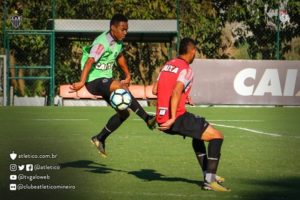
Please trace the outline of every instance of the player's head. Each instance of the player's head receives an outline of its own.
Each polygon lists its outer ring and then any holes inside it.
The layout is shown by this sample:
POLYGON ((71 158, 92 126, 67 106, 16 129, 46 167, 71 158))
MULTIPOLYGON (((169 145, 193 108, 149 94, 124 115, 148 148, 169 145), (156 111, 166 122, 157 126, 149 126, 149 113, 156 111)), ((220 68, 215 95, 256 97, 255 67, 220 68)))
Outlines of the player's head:
POLYGON ((196 51, 196 43, 193 39, 189 38, 184 38, 180 41, 179 52, 179 56, 183 57, 188 61, 186 62, 192 63, 195 57, 196 51))
POLYGON ((127 34, 128 30, 128 19, 122 14, 115 14, 112 18, 110 22, 110 31, 115 40, 122 41, 124 39, 127 34))

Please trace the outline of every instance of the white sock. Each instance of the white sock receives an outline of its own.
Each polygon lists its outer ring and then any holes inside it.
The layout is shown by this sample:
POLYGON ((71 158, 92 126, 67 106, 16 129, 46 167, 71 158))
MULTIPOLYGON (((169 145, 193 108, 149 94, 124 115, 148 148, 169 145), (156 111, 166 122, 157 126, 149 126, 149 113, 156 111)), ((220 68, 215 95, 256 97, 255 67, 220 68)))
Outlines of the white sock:
POLYGON ((211 182, 215 181, 215 174, 211 173, 206 173, 205 180, 210 183, 211 182))

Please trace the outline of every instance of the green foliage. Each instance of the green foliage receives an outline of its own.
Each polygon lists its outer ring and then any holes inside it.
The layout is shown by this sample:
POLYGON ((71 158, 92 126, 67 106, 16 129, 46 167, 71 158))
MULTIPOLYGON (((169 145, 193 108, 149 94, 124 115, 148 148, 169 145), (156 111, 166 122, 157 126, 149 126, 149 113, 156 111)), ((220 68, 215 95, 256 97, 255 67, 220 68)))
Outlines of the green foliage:
MULTIPOLYGON (((247 0, 241 1, 237 0, 217 1, 197 0, 178 0, 179 22, 179 32, 180 38, 191 37, 196 40, 199 54, 201 58, 228 58, 275 59, 276 55, 276 18, 267 18, 266 11, 278 9, 278 0, 247 0), (236 28, 234 35, 230 29, 224 37, 224 24, 232 22, 242 25, 236 28), (225 52, 230 47, 235 51, 230 57, 225 52), (222 37, 228 40, 228 44, 223 45, 222 37), (232 36, 236 37, 233 41, 229 40, 232 36)), ((177 19, 177 5, 175 0, 100 0, 56 0, 55 14, 58 19, 109 19, 116 13, 124 13, 129 19, 177 19)), ((125 56, 131 71, 133 83, 144 84, 151 84, 159 68, 168 59, 168 52, 169 44, 161 43, 150 43, 136 42, 126 44, 125 56)), ((55 81, 57 86, 64 83, 70 83, 78 80, 81 72, 80 67, 81 47, 92 42, 96 35, 87 34, 74 37, 63 36, 56 39, 56 46, 55 81)), ((22 16, 21 30, 31 29, 44 30, 51 27, 52 12, 51 1, 22 0, 18 1, 6 0, 1 2, 0 14, 4 17, 3 4, 7 1, 8 15, 5 23, 7 29, 12 29, 9 17, 16 13, 22 16)), ((16 61, 18 65, 49 65, 49 40, 44 36, 30 35, 28 36, 14 36, 10 39, 11 47, 15 52, 16 61)), ((299 59, 299 43, 291 43, 300 33, 300 2, 296 0, 288 0, 286 8, 290 18, 290 24, 280 26, 281 53, 283 59, 299 59)), ((115 78, 122 78, 122 72, 116 68, 115 78)), ((34 72, 29 70, 25 73, 38 75, 45 72, 34 72)), ((4 42, 0 40, 0 46, 4 42)))
POLYGON ((184 37, 191 37, 195 39, 198 43, 198 49, 200 54, 208 58, 218 58, 221 56, 217 53, 220 47, 220 39, 221 31, 224 22, 222 22, 219 16, 218 11, 212 1, 202 1, 201 3, 191 0, 185 1, 180 1, 180 34, 181 38, 184 37))
MULTIPOLYGON (((50 1, 17 1, 7 0, 1 2, 1 15, 3 18, 1 22, 5 24, 2 29, 6 28, 6 30, 14 31, 16 29, 12 26, 10 18, 16 15, 21 16, 21 22, 19 28, 16 30, 45 30, 49 26, 51 9, 51 5, 50 1), (5 2, 7 17, 5 22, 3 13, 4 4, 5 2)), ((15 63, 10 63, 13 68, 13 64, 19 66, 43 66, 50 65, 50 41, 48 36, 31 34, 33 35, 14 35, 6 36, 10 49, 10 57, 15 60, 15 63)), ((15 90, 17 94, 30 96, 35 95, 40 95, 44 96, 46 92, 40 92, 47 90, 44 88, 45 81, 38 80, 36 81, 26 81, 26 85, 19 85, 15 90), (20 88, 24 88, 24 90, 19 91, 20 88)), ((15 75, 12 71, 10 76, 18 76, 18 71, 22 71, 22 75, 27 76, 43 76, 48 73, 46 70, 26 69, 21 69, 16 71, 15 75)), ((24 84, 24 81, 18 81, 19 84, 24 84)))
POLYGON ((57 83, 55 83, 59 86, 60 84, 77 82, 80 76, 81 72, 80 61, 82 53, 82 51, 81 50, 83 46, 87 44, 87 42, 83 42, 69 41, 64 38, 63 38, 56 40, 56 78, 55 76, 57 83))
POLYGON ((239 41, 248 43, 249 45, 248 53, 252 59, 257 59, 261 55, 261 59, 276 59, 276 51, 277 31, 280 31, 280 39, 283 46, 281 49, 281 54, 284 54, 290 49, 287 43, 293 38, 299 36, 299 23, 300 11, 299 13, 300 6, 299 2, 293 0, 289 0, 287 3, 286 10, 290 17, 290 23, 285 25, 280 22, 276 16, 268 17, 267 12, 274 11, 277 15, 278 11, 277 10, 280 6, 280 1, 276 0, 272 0, 264 1, 260 0, 258 1, 228 1, 229 5, 225 13, 225 19, 231 22, 239 22, 244 24, 247 26, 247 30, 248 35, 244 35, 242 40, 239 41), (279 23, 280 29, 277 28, 277 23, 279 23))

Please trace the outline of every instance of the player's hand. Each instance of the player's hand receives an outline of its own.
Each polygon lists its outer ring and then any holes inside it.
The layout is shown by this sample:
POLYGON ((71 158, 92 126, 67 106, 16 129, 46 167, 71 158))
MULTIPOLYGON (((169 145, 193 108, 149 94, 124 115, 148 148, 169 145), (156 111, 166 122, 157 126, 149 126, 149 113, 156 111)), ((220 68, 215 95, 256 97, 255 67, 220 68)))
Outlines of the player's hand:
POLYGON ((164 123, 159 126, 158 129, 162 131, 170 129, 173 124, 174 124, 175 120, 176 119, 172 119, 172 118, 168 120, 164 123))
POLYGON ((131 78, 130 77, 126 77, 126 79, 122 80, 121 79, 121 84, 122 84, 128 87, 130 84, 131 78))
POLYGON ((84 83, 82 82, 75 82, 77 83, 73 83, 70 87, 71 91, 69 92, 75 92, 81 89, 84 85, 84 83))

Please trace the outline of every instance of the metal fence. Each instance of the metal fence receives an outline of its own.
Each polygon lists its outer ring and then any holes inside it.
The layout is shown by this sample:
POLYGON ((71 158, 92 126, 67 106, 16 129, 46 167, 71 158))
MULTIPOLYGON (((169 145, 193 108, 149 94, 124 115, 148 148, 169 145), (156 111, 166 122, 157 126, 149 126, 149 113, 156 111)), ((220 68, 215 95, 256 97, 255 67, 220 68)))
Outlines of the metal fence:
MULTIPOLYGON (((100 29, 106 29, 110 27, 99 27, 98 31, 83 32, 78 30, 61 32, 55 32, 55 19, 85 19, 84 24, 89 25, 93 19, 109 19, 113 12, 123 12, 128 15, 129 21, 135 19, 165 19, 177 21, 177 31, 179 38, 174 37, 174 34, 164 40, 146 40, 145 35, 132 33, 125 41, 125 54, 133 79, 133 83, 142 84, 151 84, 155 78, 161 65, 171 57, 176 55, 176 47, 180 38, 188 36, 194 38, 198 43, 198 58, 207 59, 254 59, 273 60, 277 59, 288 60, 300 60, 300 36, 295 33, 299 26, 299 20, 294 20, 295 16, 288 5, 293 1, 285 1, 276 8, 267 6, 254 10, 248 10, 249 14, 256 16, 258 27, 249 22, 230 19, 222 23, 222 19, 234 11, 229 10, 225 11, 220 8, 221 1, 189 1, 185 0, 169 1, 159 1, 139 17, 136 11, 111 1, 99 1, 99 6, 93 6, 96 1, 90 0, 77 2, 77 6, 71 5, 67 2, 54 0, 28 3, 21 1, 3 0, 2 7, 3 18, 2 23, 2 35, 0 43, 7 47, 10 42, 10 50, 6 52, 9 68, 9 84, 13 85, 15 94, 19 96, 50 96, 50 102, 57 93, 59 84, 75 82, 80 77, 80 60, 83 46, 91 43, 96 36, 101 33, 100 29), (50 56, 48 37, 39 35, 19 36, 17 32, 27 30, 50 31, 53 35, 54 55, 50 56), (27 80, 22 82, 21 76, 29 76, 42 77, 38 80, 27 80), (46 68, 50 66, 49 62, 55 66, 55 73, 51 74, 46 68), (50 88, 48 78, 43 79, 44 76, 53 78, 50 88), (213 8, 212 12, 207 12, 208 8, 213 8), (11 66, 14 61, 15 66, 11 66), (158 15, 160 18, 153 17, 158 15), (30 68, 23 66, 31 66, 30 68)), ((139 4, 141 10, 145 7, 142 0, 139 4)), ((116 71, 117 77, 123 76, 121 72, 116 71)), ((157 24, 157 29, 164 29, 157 24)), ((239 1, 243 2, 256 2, 254 1, 239 1)), ((129 26, 129 33, 133 30, 129 26)), ((158 33, 156 37, 163 35, 158 33)), ((124 5, 129 2, 124 1, 124 5)))
POLYGON ((5 77, 6 75, 6 68, 7 70, 6 61, 6 56, 4 55, 0 55, 0 105, 2 105, 6 106, 7 104, 6 99, 7 101, 6 92, 6 86, 7 86, 5 77))
MULTIPOLYGON (((28 96, 35 97, 33 96, 49 97, 49 100, 48 104, 51 104, 54 97, 54 52, 54 35, 53 31, 45 31, 29 30, 25 31, 21 30, 6 31, 6 49, 8 53, 8 60, 9 58, 7 69, 8 72, 5 77, 7 80, 7 88, 12 88, 9 86, 13 86, 14 93, 18 96, 28 96)), ((9 97, 7 102, 10 102, 11 97, 9 97)))

